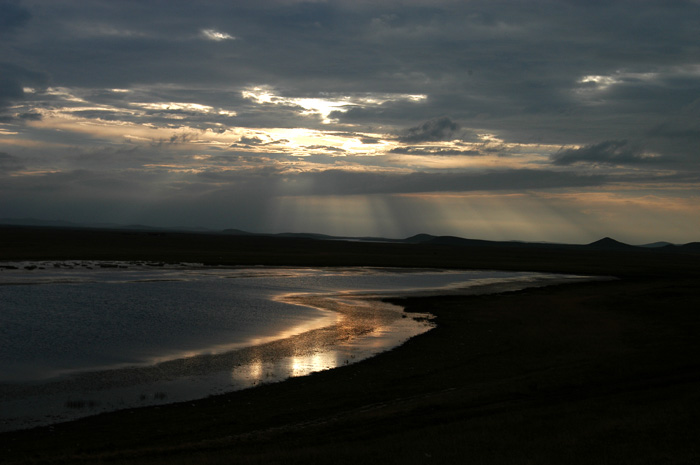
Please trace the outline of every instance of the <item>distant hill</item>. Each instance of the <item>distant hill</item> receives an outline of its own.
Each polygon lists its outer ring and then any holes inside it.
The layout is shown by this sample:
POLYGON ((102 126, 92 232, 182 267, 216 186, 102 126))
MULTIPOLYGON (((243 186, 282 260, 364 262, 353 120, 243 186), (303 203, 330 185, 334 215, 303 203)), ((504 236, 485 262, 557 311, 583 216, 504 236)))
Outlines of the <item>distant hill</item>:
POLYGON ((585 247, 591 248, 611 250, 615 249, 620 250, 631 250, 637 247, 627 244, 623 243, 609 237, 604 238, 589 244, 585 247))
POLYGON ((439 236, 427 241, 431 244, 450 245, 473 246, 487 246, 497 244, 502 244, 502 242, 490 241, 474 239, 468 239, 455 236, 439 236))
POLYGON ((420 244, 471 247, 543 248, 613 250, 646 250, 650 253, 655 252, 682 253, 700 253, 700 242, 694 242, 682 245, 675 245, 669 242, 661 241, 637 246, 624 243, 609 237, 605 237, 589 244, 583 245, 541 242, 509 241, 493 241, 478 239, 471 239, 454 236, 437 236, 425 233, 418 234, 402 239, 367 236, 358 237, 344 236, 336 236, 314 233, 295 232, 273 233, 256 233, 233 228, 216 231, 204 228, 183 227, 177 228, 156 227, 138 224, 124 225, 109 223, 75 223, 67 221, 42 220, 33 218, 0 218, 0 226, 14 226, 47 227, 73 229, 108 229, 165 233, 172 232, 195 232, 209 234, 219 234, 235 236, 252 236, 333 241, 376 242, 403 244, 420 244))
POLYGON ((700 253, 700 242, 691 242, 693 243, 689 243, 682 245, 678 246, 674 246, 672 247, 680 251, 687 252, 700 253))
POLYGON ((321 240, 331 240, 346 239, 333 236, 323 234, 311 233, 298 233, 284 232, 286 233, 268 234, 268 236, 282 237, 293 238, 303 238, 321 240))
POLYGON ((417 234, 413 236, 403 239, 402 242, 409 243, 420 243, 429 242, 437 238, 437 237, 432 235, 423 233, 424 234, 417 234))
POLYGON ((257 235, 257 234, 237 229, 223 229, 225 230, 221 231, 223 234, 244 236, 257 235))

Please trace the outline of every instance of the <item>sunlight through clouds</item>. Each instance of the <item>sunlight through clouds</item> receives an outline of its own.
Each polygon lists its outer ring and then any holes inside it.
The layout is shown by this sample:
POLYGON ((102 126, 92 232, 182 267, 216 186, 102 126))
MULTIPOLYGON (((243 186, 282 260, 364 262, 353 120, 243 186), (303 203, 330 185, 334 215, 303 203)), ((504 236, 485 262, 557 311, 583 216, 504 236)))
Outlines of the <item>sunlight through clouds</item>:
MULTIPOLYGON (((129 105, 147 110, 153 110, 165 112, 176 112, 180 111, 185 112, 220 115, 233 117, 237 114, 235 111, 227 110, 219 108, 215 108, 211 106, 193 103, 172 102, 144 103, 134 102, 129 105)), ((186 119, 186 116, 182 115, 181 119, 186 119)))
POLYGON ((231 40, 235 40, 236 38, 228 33, 222 32, 212 29, 201 29, 201 35, 206 39, 216 41, 231 40))
POLYGON ((381 235, 388 237, 394 237, 400 232, 393 223, 387 209, 380 197, 368 196, 327 196, 319 197, 297 196, 285 196, 277 198, 268 215, 268 226, 270 230, 309 231, 318 231, 327 234, 344 236, 381 235))
POLYGON ((59 216, 48 220, 113 222, 112 211, 127 223, 223 228, 307 231, 347 235, 409 235, 425 232, 482 238, 583 242, 613 235, 631 242, 697 240, 700 181, 700 67, 696 54, 700 4, 652 2, 635 9, 623 2, 443 2, 421 0, 399 3, 280 1, 272 8, 261 2, 173 2, 165 9, 152 2, 128 4, 103 0, 61 3, 35 0, 16 3, 24 19, 7 25, 0 48, 0 218, 59 216), (149 216, 131 203, 136 196, 151 207, 149 216))
POLYGON ((344 113, 355 107, 376 106, 388 102, 404 101, 413 102, 420 102, 426 99, 427 95, 415 94, 373 94, 353 96, 334 96, 330 95, 326 98, 288 97, 275 94, 275 90, 269 86, 258 86, 245 89, 241 93, 244 98, 252 100, 260 104, 269 104, 295 106, 301 107, 300 115, 317 115, 321 117, 324 124, 330 124, 338 120, 330 117, 331 113, 336 112, 344 113))

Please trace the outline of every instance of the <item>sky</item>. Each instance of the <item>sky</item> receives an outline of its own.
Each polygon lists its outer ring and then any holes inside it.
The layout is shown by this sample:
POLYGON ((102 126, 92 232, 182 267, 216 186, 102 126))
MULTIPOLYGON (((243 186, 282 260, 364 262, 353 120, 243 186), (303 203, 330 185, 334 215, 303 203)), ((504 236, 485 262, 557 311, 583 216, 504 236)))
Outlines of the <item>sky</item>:
POLYGON ((167 227, 233 228, 256 232, 310 232, 350 236, 406 237, 419 233, 484 239, 588 243, 606 236, 634 244, 664 241, 683 243, 700 240, 700 0, 535 0, 340 0, 334 1, 250 0, 0 0, 0 218, 33 218, 88 223, 140 224, 167 227))

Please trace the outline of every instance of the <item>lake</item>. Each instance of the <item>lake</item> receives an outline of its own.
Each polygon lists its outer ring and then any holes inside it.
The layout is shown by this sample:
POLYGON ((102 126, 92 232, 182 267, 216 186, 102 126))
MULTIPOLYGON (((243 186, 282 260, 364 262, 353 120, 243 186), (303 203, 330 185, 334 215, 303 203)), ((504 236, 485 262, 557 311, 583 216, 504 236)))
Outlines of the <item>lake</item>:
POLYGON ((431 328, 430 315, 406 315, 402 309, 379 300, 383 297, 421 293, 488 292, 582 279, 572 276, 490 271, 455 271, 424 269, 334 268, 204 267, 197 264, 166 265, 162 263, 73 261, 55 262, 0 263, 0 431, 58 422, 106 411, 195 399, 332 368, 358 361, 394 347, 431 328))

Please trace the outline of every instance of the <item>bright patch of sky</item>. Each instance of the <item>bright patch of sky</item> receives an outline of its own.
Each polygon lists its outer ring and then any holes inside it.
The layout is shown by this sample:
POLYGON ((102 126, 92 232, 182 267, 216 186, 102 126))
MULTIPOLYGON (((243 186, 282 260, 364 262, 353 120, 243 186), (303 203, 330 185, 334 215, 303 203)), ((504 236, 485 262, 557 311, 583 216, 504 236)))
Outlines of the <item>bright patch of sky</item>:
POLYGON ((217 41, 230 40, 235 40, 235 37, 225 32, 221 32, 213 29, 202 29, 201 33, 203 37, 209 40, 217 41))
POLYGON ((324 124, 338 122, 337 118, 330 118, 331 113, 336 112, 344 113, 353 108, 360 108, 368 106, 377 106, 389 102, 407 101, 412 102, 420 102, 427 99, 427 95, 415 94, 381 94, 350 96, 343 96, 303 97, 287 97, 276 94, 274 89, 268 86, 257 86, 244 89, 241 93, 242 97, 263 104, 269 104, 289 106, 297 106, 301 108, 300 115, 320 115, 324 124))

